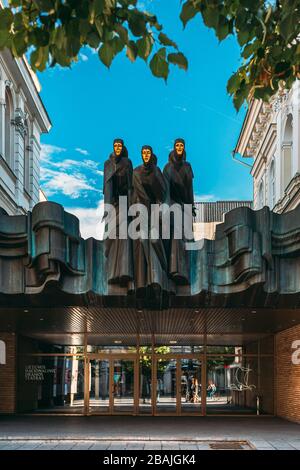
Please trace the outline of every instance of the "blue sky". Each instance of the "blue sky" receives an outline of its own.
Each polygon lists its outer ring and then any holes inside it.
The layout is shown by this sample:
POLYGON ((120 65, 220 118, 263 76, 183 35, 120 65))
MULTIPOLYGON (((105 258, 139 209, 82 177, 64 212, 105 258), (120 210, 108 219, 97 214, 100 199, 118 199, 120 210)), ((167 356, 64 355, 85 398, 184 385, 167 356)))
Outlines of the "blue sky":
POLYGON ((115 137, 122 137, 125 141, 134 166, 140 165, 140 149, 143 144, 152 145, 158 157, 159 166, 163 167, 167 161, 169 152, 176 137, 184 137, 186 141, 187 157, 194 169, 194 190, 197 200, 209 201, 235 199, 252 199, 252 180, 248 169, 232 161, 231 152, 235 146, 243 120, 245 108, 237 115, 230 98, 226 93, 226 82, 239 63, 239 49, 233 37, 220 44, 212 32, 205 27, 199 17, 191 21, 184 32, 179 18, 180 0, 150 0, 139 3, 145 3, 149 10, 157 14, 167 34, 176 41, 189 60, 189 72, 172 67, 167 86, 163 80, 154 78, 143 61, 139 59, 132 65, 122 53, 117 57, 108 71, 89 49, 82 51, 79 62, 71 69, 54 68, 38 75, 43 89, 41 94, 54 126, 48 135, 43 136, 41 184, 49 200, 59 202, 81 219, 82 236, 96 235, 101 208, 104 162, 112 150, 112 142, 115 137))

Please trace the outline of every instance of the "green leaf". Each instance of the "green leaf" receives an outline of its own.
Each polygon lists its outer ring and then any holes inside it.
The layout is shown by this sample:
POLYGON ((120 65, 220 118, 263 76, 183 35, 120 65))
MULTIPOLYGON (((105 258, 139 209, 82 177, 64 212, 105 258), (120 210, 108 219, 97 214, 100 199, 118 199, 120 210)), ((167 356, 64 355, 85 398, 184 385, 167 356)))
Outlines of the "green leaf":
POLYGON ((15 56, 20 57, 26 52, 27 48, 27 32, 23 30, 17 33, 13 36, 12 43, 13 51, 15 56))
POLYGON ((152 58, 150 62, 150 68, 154 76, 165 79, 165 81, 167 80, 169 73, 169 66, 167 61, 166 60, 166 48, 161 48, 152 58))
POLYGON ((170 39, 169 38, 167 35, 161 32, 158 37, 159 42, 163 45, 166 46, 170 46, 176 48, 174 49, 178 49, 178 48, 177 44, 170 39))
POLYGON ((56 61, 60 66, 65 67, 66 67, 70 66, 71 60, 71 59, 67 57, 65 49, 61 48, 56 48, 58 47, 54 46, 52 47, 51 48, 51 54, 54 60, 54 64, 56 61))
POLYGON ((66 49, 67 55, 71 58, 73 58, 77 56, 79 51, 81 47, 81 44, 79 38, 74 36, 72 37, 67 37, 66 45, 66 49))
POLYGON ((42 47, 46 46, 49 44, 50 36, 48 32, 40 28, 38 28, 33 31, 34 32, 35 40, 35 45, 39 47, 39 46, 42 47))
POLYGON ((65 42, 66 37, 65 34, 65 29, 60 26, 57 28, 56 28, 53 34, 52 39, 52 43, 59 49, 61 49, 63 46, 65 42))
POLYGON ((95 31, 91 31, 93 32, 88 33, 86 40, 87 44, 92 48, 97 49, 99 45, 100 42, 100 38, 97 32, 95 31))
POLYGON ((126 54, 130 61, 133 62, 136 60, 138 49, 137 51, 137 46, 134 41, 130 41, 127 46, 126 54))
POLYGON ((123 41, 120 37, 114 37, 111 42, 112 42, 113 52, 114 50, 114 55, 116 55, 122 51, 125 45, 123 41))
POLYGON ((241 77, 239 73, 238 72, 234 74, 233 74, 229 80, 228 79, 227 88, 227 92, 232 95, 233 94, 236 92, 240 85, 241 77))
POLYGON ((240 93, 236 93, 233 98, 233 100, 234 106, 237 112, 239 111, 246 98, 245 96, 240 93))
POLYGON ((9 30, 10 30, 11 26, 13 22, 13 14, 9 8, 3 8, 5 9, 0 9, 0 31, 9 30))
POLYGON ((249 30, 239 30, 237 33, 238 43, 239 41, 240 46, 244 46, 249 40, 250 38, 250 34, 249 30))
POLYGON ((131 31, 134 36, 138 37, 146 34, 147 32, 146 23, 144 15, 136 9, 132 10, 129 10, 128 24, 131 31))
POLYGON ((8 46, 10 42, 10 33, 7 31, 0 31, 0 49, 2 49, 8 46))
POLYGON ((36 49, 31 53, 30 60, 32 68, 35 70, 43 71, 46 67, 47 61, 48 61, 49 49, 48 47, 41 47, 37 49, 36 49))
POLYGON ((188 69, 188 62, 185 56, 180 52, 176 53, 172 53, 168 54, 168 61, 173 64, 177 65, 178 67, 183 69, 186 70, 188 69))
POLYGON ((290 39, 294 32, 295 24, 295 19, 292 13, 293 12, 288 12, 284 17, 280 23, 279 26, 280 33, 285 40, 287 41, 290 39))
POLYGON ((54 7, 54 2, 51 0, 33 0, 33 2, 40 11, 49 11, 53 9, 54 7))
POLYGON ((90 22, 86 19, 80 19, 79 26, 79 31, 82 39, 85 40, 87 36, 87 35, 91 30, 91 26, 90 22))
POLYGON ((115 26, 115 30, 124 43, 125 44, 129 43, 128 42, 128 31, 125 27, 118 23, 115 26))
POLYGON ((217 35, 218 34, 219 16, 218 11, 215 9, 217 8, 206 8, 206 9, 202 11, 202 15, 204 22, 208 27, 217 29, 216 30, 217 35))
POLYGON ((153 42, 151 36, 144 36, 144 37, 138 40, 136 44, 137 44, 137 52, 138 56, 145 60, 145 62, 151 53, 153 45, 153 42))
POLYGON ((185 28, 186 25, 188 21, 190 21, 198 12, 199 11, 195 8, 190 0, 187 0, 184 4, 181 11, 180 16, 180 18, 185 28))
POLYGON ((103 21, 100 17, 95 19, 95 25, 100 38, 103 36, 103 21))
POLYGON ((111 42, 107 42, 103 44, 99 50, 98 55, 104 65, 108 68, 109 68, 115 55, 113 46, 111 42))

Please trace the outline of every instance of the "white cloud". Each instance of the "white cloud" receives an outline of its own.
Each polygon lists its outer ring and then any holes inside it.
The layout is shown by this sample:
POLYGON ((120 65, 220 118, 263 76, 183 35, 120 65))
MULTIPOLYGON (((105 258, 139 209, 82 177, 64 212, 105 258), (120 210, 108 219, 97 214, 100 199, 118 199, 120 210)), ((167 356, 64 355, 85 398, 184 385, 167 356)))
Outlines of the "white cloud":
POLYGON ((74 149, 81 154, 83 155, 87 155, 85 156, 89 155, 89 152, 87 150, 79 148, 74 149))
POLYGON ((66 149, 64 148, 48 144, 41 144, 41 152, 40 156, 42 160, 51 160, 53 154, 59 154, 66 151, 66 149))
POLYGON ((195 200, 195 202, 213 202, 217 200, 216 196, 213 194, 195 194, 194 198, 195 200))
POLYGON ((98 204, 97 208, 82 208, 66 207, 65 210, 75 215, 79 219, 80 223, 80 228, 81 236, 85 239, 92 237, 99 240, 103 238, 104 228, 104 223, 102 223, 102 219, 104 212, 104 201, 105 200, 101 199, 98 204))
POLYGON ((63 194, 73 199, 77 199, 80 197, 86 197, 89 191, 103 193, 99 188, 99 183, 94 177, 97 175, 103 176, 103 171, 99 168, 101 164, 90 159, 78 160, 68 158, 58 161, 57 156, 62 153, 68 151, 64 148, 54 145, 42 144, 41 157, 42 161, 41 168, 41 185, 47 196, 49 197, 55 194, 63 194))
POLYGON ((72 199, 76 199, 80 197, 82 192, 87 191, 91 191, 102 192, 101 190, 97 189, 90 185, 88 180, 86 176, 80 173, 74 173, 74 174, 67 172, 54 170, 50 168, 41 168, 41 178, 43 182, 42 185, 43 190, 46 192, 47 196, 51 196, 57 193, 61 193, 72 198, 72 199))

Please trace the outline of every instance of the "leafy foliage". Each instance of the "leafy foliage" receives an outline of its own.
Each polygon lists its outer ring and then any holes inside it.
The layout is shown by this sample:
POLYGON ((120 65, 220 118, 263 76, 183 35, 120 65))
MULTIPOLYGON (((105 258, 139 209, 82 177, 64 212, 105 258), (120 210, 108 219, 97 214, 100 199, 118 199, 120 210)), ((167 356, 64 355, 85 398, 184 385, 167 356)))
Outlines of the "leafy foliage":
MULTIPOLYGON (((137 0, 9 0, 9 7, 0 10, 0 49, 8 47, 17 58, 29 52, 31 64, 34 70, 42 71, 48 66, 52 67, 58 64, 63 67, 68 67, 76 60, 81 49, 87 46, 97 51, 99 59, 109 68, 115 57, 124 50, 129 60, 134 63, 138 57, 149 63, 150 70, 154 76, 167 80, 171 64, 187 71, 188 63, 183 53, 178 51, 178 45, 163 32, 156 16, 143 10, 138 4, 137 0)), ((300 0, 183 0, 180 18, 184 26, 199 14, 207 27, 212 28, 220 41, 234 34, 241 48, 242 64, 229 80, 227 90, 232 95, 236 109, 240 108, 244 101, 253 98, 268 100, 282 87, 290 88, 295 80, 300 77, 300 0)))
MULTIPOLYGON (((78 60, 78 55, 82 47, 88 46, 97 51, 100 59, 106 67, 110 67, 113 60, 124 49, 129 60, 133 62, 139 57, 147 61, 152 52, 150 67, 155 76, 167 79, 169 71, 169 59, 166 51, 177 52, 177 46, 166 34, 161 32, 162 28, 159 24, 155 15, 137 9, 137 0, 9 0, 9 7, 0 10, 0 48, 8 47, 16 57, 21 57, 24 53, 29 52, 31 65, 34 70, 44 71, 48 64, 51 68, 57 64, 63 67, 67 67, 78 60), (156 43, 163 45, 157 52, 153 52, 153 46, 156 43)), ((171 57, 171 63, 182 67, 182 58, 171 57)), ((184 69, 188 66, 186 61, 184 69)))
POLYGON ((233 97, 234 104, 237 111, 245 101, 255 98, 267 101, 281 88, 290 88, 295 80, 300 77, 300 0, 279 0, 275 1, 255 0, 186 0, 183 5, 181 13, 181 20, 185 26, 197 13, 201 15, 206 26, 213 29, 220 42, 230 35, 235 35, 241 48, 242 64, 228 81, 227 90, 233 97))

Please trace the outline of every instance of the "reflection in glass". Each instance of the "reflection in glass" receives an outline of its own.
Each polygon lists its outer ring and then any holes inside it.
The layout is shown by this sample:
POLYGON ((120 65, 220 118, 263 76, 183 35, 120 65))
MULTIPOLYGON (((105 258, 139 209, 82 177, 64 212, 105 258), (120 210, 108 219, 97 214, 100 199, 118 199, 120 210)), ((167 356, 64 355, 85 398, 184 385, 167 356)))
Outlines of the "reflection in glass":
POLYGON ((207 361, 207 388, 206 392, 207 400, 207 414, 256 414, 257 410, 258 380, 258 362, 257 358, 250 358, 238 356, 225 357, 227 356, 212 357, 208 356, 207 361))
POLYGON ((134 408, 134 360, 114 360, 113 375, 113 388, 112 392, 113 394, 114 412, 133 412, 134 408))
POLYGON ((172 413, 176 412, 176 359, 169 359, 157 359, 157 376, 156 399, 156 405, 158 413, 172 413))
POLYGON ((84 363, 83 359, 77 356, 70 357, 58 356, 46 356, 36 357, 24 356, 19 358, 18 385, 18 412, 32 412, 47 413, 51 412, 58 413, 82 413, 84 410, 84 363))
POLYGON ((90 395, 90 400, 89 404, 90 412, 99 413, 105 413, 109 412, 109 360, 91 360, 89 372, 90 380, 89 379, 90 387, 89 393, 90 395))
POLYGON ((181 413, 201 413, 201 390, 202 386, 201 379, 201 361, 194 359, 181 359, 180 363, 181 365, 181 413))
POLYGON ((139 369, 140 377, 139 384, 140 388, 139 393, 139 412, 143 414, 152 414, 152 400, 151 396, 152 392, 152 361, 150 356, 142 355, 144 356, 140 356, 140 371, 139 369))

